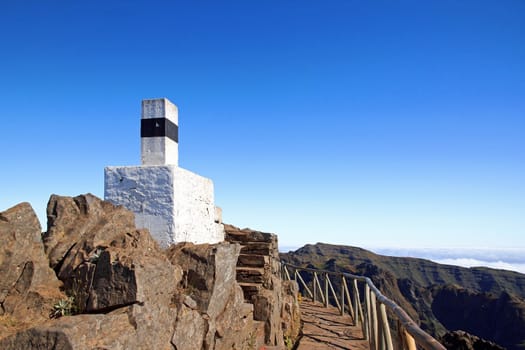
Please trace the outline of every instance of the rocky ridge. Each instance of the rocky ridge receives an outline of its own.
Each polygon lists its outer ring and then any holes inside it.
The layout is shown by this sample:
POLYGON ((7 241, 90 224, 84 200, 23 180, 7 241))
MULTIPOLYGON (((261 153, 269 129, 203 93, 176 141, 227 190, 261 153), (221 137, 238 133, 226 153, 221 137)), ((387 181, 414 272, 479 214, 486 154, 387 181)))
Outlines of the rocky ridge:
MULTIPOLYGON (((297 287, 280 281, 276 274, 270 273, 271 287, 263 285, 259 291, 261 295, 273 295, 271 306, 245 299, 245 294, 237 281, 239 277, 237 266, 242 249, 238 243, 225 242, 212 245, 179 244, 163 251, 147 231, 135 228, 133 214, 119 206, 115 206, 87 193, 75 198, 52 195, 47 207, 48 223, 47 231, 42 234, 39 223, 30 205, 23 203, 0 213, 0 234, 3 244, 0 248, 0 271, 4 277, 0 282, 0 349, 7 349, 220 349, 255 349, 263 345, 283 348, 285 335, 292 337, 294 333, 283 328, 282 320, 298 322, 297 287)), ((276 245, 266 256, 277 255, 276 245)), ((298 325, 288 327, 297 330, 298 325)))

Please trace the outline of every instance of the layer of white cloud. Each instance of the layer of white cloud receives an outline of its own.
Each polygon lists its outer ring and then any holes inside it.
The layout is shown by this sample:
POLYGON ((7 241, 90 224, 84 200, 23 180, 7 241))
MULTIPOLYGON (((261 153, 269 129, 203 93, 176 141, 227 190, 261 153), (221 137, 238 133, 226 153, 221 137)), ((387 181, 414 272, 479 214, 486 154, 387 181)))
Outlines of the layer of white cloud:
POLYGON ((373 251, 379 254, 394 256, 402 256, 422 258, 443 264, 456 265, 466 267, 487 267, 508 270, 525 273, 525 249, 521 248, 496 248, 492 249, 486 248, 374 248, 373 251))
POLYGON ((488 267, 496 269, 510 270, 522 273, 525 273, 525 263, 510 263, 503 261, 485 261, 469 258, 457 258, 453 259, 450 258, 446 259, 442 259, 432 260, 441 264, 456 265, 466 267, 488 267))
MULTIPOLYGON (((493 249, 485 248, 366 248, 378 254, 391 256, 420 258, 427 259, 442 264, 455 265, 465 267, 486 267, 520 272, 525 274, 525 249, 521 248, 497 248, 493 249)), ((286 252, 297 249, 300 247, 286 246, 280 249, 281 252, 286 252)))

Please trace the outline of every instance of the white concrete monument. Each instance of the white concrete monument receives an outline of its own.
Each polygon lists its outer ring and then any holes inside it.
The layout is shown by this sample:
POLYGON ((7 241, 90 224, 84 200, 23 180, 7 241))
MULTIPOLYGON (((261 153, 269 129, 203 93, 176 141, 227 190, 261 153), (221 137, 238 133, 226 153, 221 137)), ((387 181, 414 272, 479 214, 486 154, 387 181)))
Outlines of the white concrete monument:
POLYGON ((208 243, 216 243, 225 240, 220 209, 215 207, 213 182, 178 166, 178 108, 164 97, 160 99, 143 100, 142 105, 141 134, 141 166, 105 167, 105 199, 115 204, 122 205, 135 213, 136 227, 147 228, 163 247, 179 242, 208 243))

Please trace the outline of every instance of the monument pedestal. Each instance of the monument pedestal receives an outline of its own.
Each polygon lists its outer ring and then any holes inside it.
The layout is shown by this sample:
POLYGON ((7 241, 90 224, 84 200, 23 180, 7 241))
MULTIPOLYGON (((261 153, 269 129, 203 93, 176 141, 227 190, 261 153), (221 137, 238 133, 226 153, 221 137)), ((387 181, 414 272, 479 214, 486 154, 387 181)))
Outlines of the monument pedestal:
POLYGON ((142 109, 141 138, 142 142, 142 166, 105 167, 105 199, 115 204, 122 205, 134 213, 137 228, 147 228, 163 248, 177 242, 208 243, 216 243, 225 241, 220 209, 215 207, 213 181, 176 166, 178 159, 178 114, 176 106, 165 99, 143 100, 142 109), (171 160, 176 164, 165 164, 171 160))

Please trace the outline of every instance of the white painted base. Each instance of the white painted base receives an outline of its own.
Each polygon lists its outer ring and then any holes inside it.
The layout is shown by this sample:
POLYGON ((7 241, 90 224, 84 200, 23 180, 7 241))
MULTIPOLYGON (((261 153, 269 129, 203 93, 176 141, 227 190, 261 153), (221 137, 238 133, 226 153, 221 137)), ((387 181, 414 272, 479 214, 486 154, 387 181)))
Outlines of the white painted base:
POLYGON ((224 241, 224 232, 223 225, 216 223, 216 210, 214 204, 213 181, 173 165, 142 166, 114 167, 105 167, 105 199, 115 204, 123 206, 135 213, 135 221, 138 228, 147 228, 155 239, 164 247, 180 242, 205 243, 216 243, 224 241))

